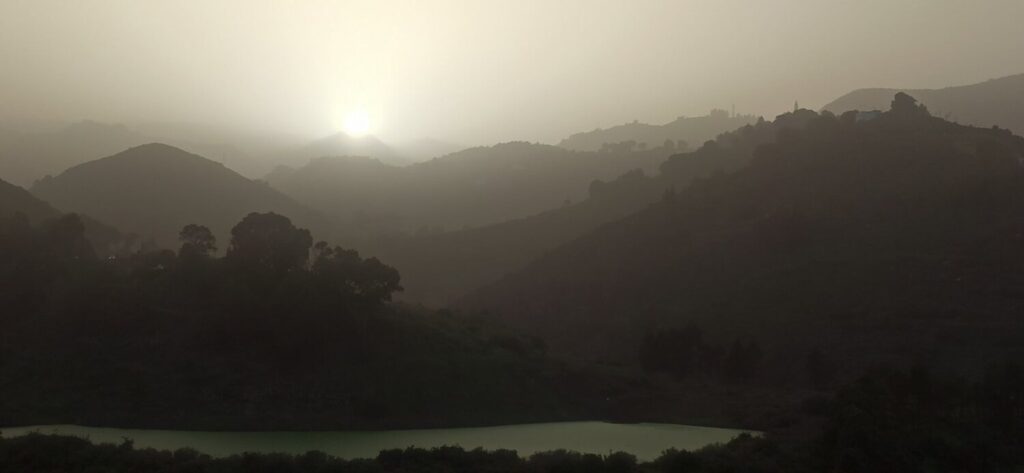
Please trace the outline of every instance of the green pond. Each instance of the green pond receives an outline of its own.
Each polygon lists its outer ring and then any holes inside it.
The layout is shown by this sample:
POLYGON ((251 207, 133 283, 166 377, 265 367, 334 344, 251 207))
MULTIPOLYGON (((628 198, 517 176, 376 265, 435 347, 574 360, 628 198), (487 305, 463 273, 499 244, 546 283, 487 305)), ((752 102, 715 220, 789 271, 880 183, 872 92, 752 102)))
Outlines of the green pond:
POLYGON ((695 449, 709 444, 726 442, 746 431, 717 428, 654 423, 623 424, 589 421, 515 425, 475 428, 372 431, 262 432, 218 432, 128 429, 87 427, 71 425, 47 425, 0 429, 0 435, 11 437, 32 432, 71 435, 89 439, 95 443, 120 443, 125 438, 132 439, 137 448, 148 447, 171 450, 186 447, 216 456, 224 456, 245 452, 273 452, 302 453, 316 449, 342 458, 373 458, 381 450, 414 446, 427 448, 454 444, 467 449, 475 448, 516 450, 523 457, 536 452, 561 449, 600 454, 618 451, 630 452, 642 460, 652 460, 668 448, 695 449))

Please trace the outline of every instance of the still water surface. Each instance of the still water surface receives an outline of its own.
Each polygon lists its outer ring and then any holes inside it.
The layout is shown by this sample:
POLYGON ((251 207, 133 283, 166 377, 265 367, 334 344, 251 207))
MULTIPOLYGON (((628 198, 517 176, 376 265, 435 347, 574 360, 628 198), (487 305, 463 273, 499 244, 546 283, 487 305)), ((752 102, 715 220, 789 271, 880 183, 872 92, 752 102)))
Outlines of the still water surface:
POLYGON ((87 438, 96 443, 119 443, 125 438, 132 439, 137 448, 175 449, 189 447, 214 456, 223 456, 246 452, 272 452, 303 453, 316 449, 342 458, 373 458, 380 450, 413 446, 427 448, 448 445, 457 445, 467 449, 475 448, 516 450, 523 457, 536 452, 562 449, 601 454, 617 451, 631 452, 641 460, 652 460, 668 448, 695 449, 709 444, 726 442, 745 431, 739 430, 668 424, 617 424, 602 422, 560 422, 475 428, 375 431, 278 432, 215 432, 125 429, 88 427, 69 425, 49 425, 0 429, 0 435, 11 437, 31 432, 64 434, 87 438))

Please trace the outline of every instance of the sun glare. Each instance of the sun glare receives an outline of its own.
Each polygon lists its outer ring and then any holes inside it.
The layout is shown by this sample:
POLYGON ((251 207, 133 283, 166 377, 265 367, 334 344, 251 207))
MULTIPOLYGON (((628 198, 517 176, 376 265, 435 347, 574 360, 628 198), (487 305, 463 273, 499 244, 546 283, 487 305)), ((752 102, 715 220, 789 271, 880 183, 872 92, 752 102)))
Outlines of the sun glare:
POLYGON ((343 128, 346 133, 351 136, 356 137, 365 135, 370 131, 371 125, 369 114, 366 112, 361 110, 350 112, 345 118, 343 128))

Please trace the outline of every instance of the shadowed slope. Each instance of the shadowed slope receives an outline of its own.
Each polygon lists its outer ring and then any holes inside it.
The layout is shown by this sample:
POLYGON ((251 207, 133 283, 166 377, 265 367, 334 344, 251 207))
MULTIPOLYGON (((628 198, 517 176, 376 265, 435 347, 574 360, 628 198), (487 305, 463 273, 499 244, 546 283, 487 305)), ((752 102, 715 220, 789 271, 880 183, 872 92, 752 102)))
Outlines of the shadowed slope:
MULTIPOLYGON (((40 222, 52 220, 60 217, 62 213, 49 204, 37 198, 24 189, 4 181, 0 179, 0 218, 8 218, 19 213, 24 214, 30 222, 40 222)), ((87 216, 81 216, 85 231, 85 236, 99 254, 104 255, 112 251, 118 245, 122 243, 123 237, 118 230, 97 221, 87 216)))
POLYGON ((516 273, 472 295, 465 306, 491 310, 510 323, 544 336, 555 350, 632 360, 641 337, 649 328, 697 323, 723 340, 735 336, 757 337, 776 362, 773 369, 785 371, 800 365, 810 346, 825 346, 853 364, 897 359, 946 364, 946 368, 974 365, 1024 341, 1016 315, 1024 304, 1022 228, 1019 217, 1024 210, 1024 140, 1005 131, 963 127, 927 116, 913 105, 858 124, 853 116, 823 116, 810 122, 806 131, 783 134, 776 143, 760 146, 748 168, 701 181, 656 205, 552 251, 516 273))

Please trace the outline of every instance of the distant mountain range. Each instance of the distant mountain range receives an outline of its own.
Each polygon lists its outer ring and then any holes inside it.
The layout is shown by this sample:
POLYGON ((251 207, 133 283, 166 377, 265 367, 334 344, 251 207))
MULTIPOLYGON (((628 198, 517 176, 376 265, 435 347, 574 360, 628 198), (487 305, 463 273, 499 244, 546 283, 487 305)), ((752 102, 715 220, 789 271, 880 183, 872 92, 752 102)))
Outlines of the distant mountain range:
POLYGON ((734 171, 748 164, 757 146, 773 142, 780 133, 800 129, 818 115, 808 109, 781 115, 771 122, 762 120, 722 135, 693 152, 675 154, 661 163, 658 175, 633 170, 613 179, 591 181, 585 198, 570 205, 526 217, 477 228, 434 235, 368 239, 359 245, 366 253, 377 255, 400 269, 403 275, 404 299, 437 306, 451 305, 474 290, 498 280, 501 276, 524 267, 527 263, 564 244, 583 236, 605 224, 621 219, 658 201, 674 189, 683 189, 695 180, 734 171))
POLYGON ((354 137, 342 132, 340 132, 313 141, 291 152, 288 158, 290 162, 303 162, 310 159, 329 157, 366 157, 378 160, 384 163, 395 165, 404 165, 410 162, 407 158, 403 157, 394 149, 377 138, 371 135, 354 137))
POLYGON ((657 125, 635 122, 612 127, 574 134, 560 142, 559 146, 564 148, 583 151, 597 151, 617 144, 633 142, 638 146, 651 147, 659 147, 671 140, 679 151, 685 151, 687 147, 692 148, 698 147, 706 141, 714 139, 717 135, 757 121, 758 117, 751 115, 735 115, 723 110, 713 110, 707 116, 693 117, 680 117, 673 121, 662 125, 657 125))
POLYGON ((1024 74, 1018 74, 970 85, 950 87, 938 89, 901 89, 879 88, 858 89, 843 96, 824 106, 823 110, 839 113, 850 110, 887 110, 895 92, 904 92, 912 96, 928 107, 932 114, 958 123, 983 127, 997 126, 1009 129, 1018 134, 1024 134, 1024 74))
MULTIPOLYGON (((86 120, 51 130, 30 132, 0 131, 0 178, 22 186, 30 186, 37 180, 47 175, 55 175, 70 167, 117 153, 128 148, 156 141, 164 141, 119 124, 110 124, 86 120)), ((251 161, 251 157, 228 144, 199 142, 184 140, 172 140, 176 145, 221 161, 236 163, 251 161)))
POLYGON ((66 211, 79 212, 95 217, 144 238, 151 238, 162 247, 173 248, 178 247, 177 234, 184 225, 194 223, 209 226, 222 244, 226 244, 229 229, 250 212, 277 212, 287 216, 300 225, 326 237, 331 234, 328 220, 263 183, 250 180, 216 162, 171 146, 155 143, 135 147, 111 156, 75 166, 56 176, 42 179, 31 188, 32 193, 66 211))
POLYGON ((576 152, 553 146, 520 142, 511 142, 488 147, 471 148, 428 161, 401 167, 386 164, 377 159, 354 157, 337 157, 316 159, 299 168, 280 167, 265 178, 273 187, 322 212, 351 223, 350 229, 361 228, 361 234, 368 235, 386 233, 431 233, 497 223, 543 212, 586 197, 588 187, 595 179, 612 179, 632 169, 653 169, 675 150, 658 147, 618 152, 576 152))
POLYGON ((467 147, 453 143, 430 138, 421 138, 397 143, 392 147, 405 159, 411 162, 421 162, 455 153, 467 147))
POLYGON ((55 174, 67 168, 87 161, 116 153, 130 147, 146 143, 145 137, 121 125, 112 125, 89 121, 81 121, 53 131, 46 132, 24 133, 11 132, 0 135, 0 178, 28 187, 36 180, 48 174, 55 174))
POLYGON ((374 159, 388 165, 403 166, 436 158, 456 152, 464 148, 458 145, 438 140, 426 138, 400 142, 393 144, 387 143, 372 135, 354 137, 342 132, 339 132, 310 142, 294 150, 285 152, 279 159, 284 165, 299 166, 310 160, 327 157, 362 157, 374 159))

